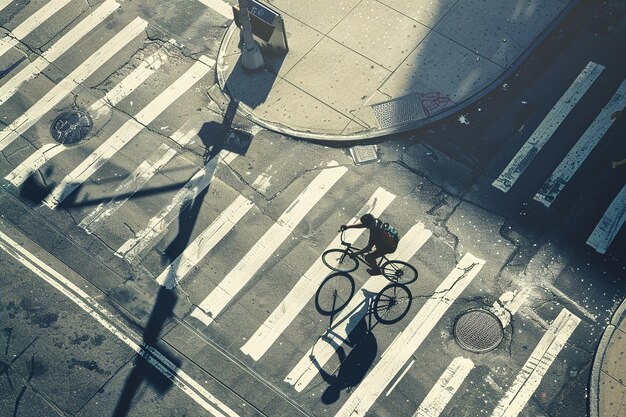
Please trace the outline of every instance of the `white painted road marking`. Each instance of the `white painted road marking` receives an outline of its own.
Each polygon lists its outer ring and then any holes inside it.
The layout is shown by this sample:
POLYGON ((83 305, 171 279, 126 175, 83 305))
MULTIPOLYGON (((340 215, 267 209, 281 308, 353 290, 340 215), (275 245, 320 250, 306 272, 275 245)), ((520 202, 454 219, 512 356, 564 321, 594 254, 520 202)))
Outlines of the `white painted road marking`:
POLYGON ((353 391, 350 397, 338 412, 335 417, 364 416, 388 385, 408 361, 451 305, 460 295, 482 268, 485 261, 475 257, 468 253, 461 260, 454 269, 435 290, 435 295, 429 298, 410 323, 386 350, 377 364, 353 391))
POLYGON ((0 39, 0 58, 7 52, 21 41, 21 40, 71 1, 72 0, 52 0, 34 13, 26 20, 16 28, 4 37, 0 39))
POLYGON ((165 231, 170 223, 176 219, 182 210, 204 190, 213 180, 219 160, 227 164, 235 158, 237 154, 222 150, 219 154, 207 162, 204 167, 197 171, 191 179, 177 192, 168 205, 163 208, 160 212, 149 220, 147 227, 138 232, 134 238, 129 239, 116 251, 116 255, 132 261, 147 247, 149 246, 154 239, 165 231))
POLYGON ((528 401, 539 385, 543 377, 581 320, 566 309, 563 309, 544 335, 504 396, 500 401, 490 417, 517 417, 528 401))
POLYGON ((129 120, 91 154, 58 184, 44 200, 43 204, 51 209, 55 208, 77 188, 83 183, 140 132, 146 126, 177 99, 210 71, 210 66, 204 63, 202 58, 195 63, 180 77, 139 112, 134 118, 129 120))
POLYGON ((626 80, 624 80, 615 93, 581 137, 544 184, 539 191, 534 197, 535 200, 549 207, 574 174, 582 164, 612 125, 615 119, 612 115, 617 111, 622 111, 626 105, 626 80))
POLYGON ((0 11, 1 11, 9 5, 11 4, 12 0, 0 0, 0 11))
MULTIPOLYGON (((350 333, 366 314, 371 306, 372 298, 384 288, 389 282, 382 274, 370 278, 341 312, 334 321, 336 324, 319 338, 287 376, 284 381, 294 386, 297 392, 301 392, 314 378, 319 372, 319 368, 324 366, 333 356, 336 350, 347 338, 350 333)), ((419 250, 428 239, 432 236, 432 232, 424 228, 421 222, 412 227, 400 241, 397 251, 393 254, 392 258, 408 262, 419 250)))
MULTIPOLYGON (((328 274, 329 270, 324 264, 320 257, 298 281, 285 298, 245 344, 241 350, 257 362, 285 330, 309 301, 315 294, 319 286, 328 274)), ((353 224, 365 213, 370 212, 377 218, 389 205, 395 199, 394 195, 379 187, 354 218, 346 224, 353 224)), ((365 229, 349 229, 349 242, 354 242, 364 233, 365 229)), ((341 247, 340 237, 338 234, 325 250, 341 247)))
POLYGON ((435 417, 439 416, 465 379, 474 366, 474 363, 469 359, 461 357, 456 357, 450 364, 432 388, 412 417, 435 417))
POLYGON ((231 20, 234 19, 232 6, 228 3, 224 1, 220 0, 197 0, 213 10, 217 12, 226 18, 231 20))
POLYGON ((534 157, 541 149, 553 134, 576 104, 582 97, 604 69, 605 68, 601 65, 590 62, 577 77, 564 94, 546 116, 537 128, 499 176, 492 184, 495 187, 506 193, 517 180, 522 173, 530 164, 534 157))
MULTIPOLYGON (((107 112, 110 111, 110 107, 115 105, 130 94, 161 66, 161 64, 167 60, 167 55, 162 51, 158 51, 140 63, 134 70, 103 97, 94 103, 89 108, 89 114, 95 119, 107 112)), ((44 145, 16 167, 13 171, 8 174, 5 178, 12 183, 15 187, 22 185, 30 175, 37 171, 40 167, 55 156, 69 148, 61 144, 56 143, 44 145)))
POLYGON ((599 253, 604 254, 614 239, 626 220, 626 184, 612 202, 595 228, 589 237, 586 243, 593 248, 599 253))
POLYGON ((346 167, 336 166, 336 162, 332 161, 329 168, 323 169, 316 177, 283 213, 273 226, 259 239, 249 251, 208 296, 193 310, 192 315, 204 324, 209 325, 252 278, 291 233, 304 217, 313 207, 348 170, 346 167))
MULTIPOLYGON (((176 155, 176 151, 165 144, 163 144, 144 161, 121 183, 115 189, 115 197, 106 203, 101 203, 79 223, 79 227, 83 228, 88 234, 92 233, 105 222, 106 219, 112 215, 144 185, 166 164, 176 155), (117 197, 122 195, 122 199, 117 197)), ((184 134, 182 133, 183 127, 169 137, 177 139, 182 146, 190 141, 192 137, 196 136, 197 130, 193 129, 184 134)))
POLYGON ((243 196, 238 196, 233 203, 232 203, 201 233, 197 237, 156 279, 159 284, 169 289, 173 289, 188 272, 195 267, 222 238, 234 227, 253 206, 254 204, 243 196))
POLYGON ((210 393, 200 384, 179 368, 152 346, 148 346, 141 342, 141 337, 119 320, 111 313, 101 306, 90 296, 66 278, 40 260, 0 230, 0 248, 22 264, 73 302, 135 352, 140 355, 187 395, 204 409, 215 416, 226 417, 239 417, 236 413, 210 393))
POLYGON ((16 93, 20 86, 25 82, 33 78, 40 73, 99 24, 118 8, 121 6, 113 0, 108 0, 64 35, 52 46, 40 56, 7 81, 4 85, 0 86, 0 106, 16 93))
POLYGON ((27 130, 45 114, 65 98, 69 93, 98 69, 102 65, 121 50, 125 46, 146 29, 148 23, 140 18, 136 18, 97 51, 83 62, 84 63, 51 89, 48 93, 21 116, 0 132, 0 152, 27 130))

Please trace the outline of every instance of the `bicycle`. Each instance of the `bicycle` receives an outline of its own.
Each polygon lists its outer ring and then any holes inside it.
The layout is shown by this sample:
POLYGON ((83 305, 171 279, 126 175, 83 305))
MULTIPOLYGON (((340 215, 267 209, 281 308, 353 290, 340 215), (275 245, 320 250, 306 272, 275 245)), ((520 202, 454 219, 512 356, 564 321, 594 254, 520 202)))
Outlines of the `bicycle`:
MULTIPOLYGON (((341 232, 340 239, 344 248, 338 248, 326 250, 322 255, 322 261, 327 267, 336 272, 348 273, 354 271, 358 268, 360 260, 366 262, 364 258, 355 254, 360 250, 344 239, 345 235, 345 230, 338 230, 341 232)), ((408 263, 400 260, 390 260, 383 254, 378 264, 383 276, 393 283, 404 284, 409 284, 417 280, 418 274, 416 269, 408 263)))

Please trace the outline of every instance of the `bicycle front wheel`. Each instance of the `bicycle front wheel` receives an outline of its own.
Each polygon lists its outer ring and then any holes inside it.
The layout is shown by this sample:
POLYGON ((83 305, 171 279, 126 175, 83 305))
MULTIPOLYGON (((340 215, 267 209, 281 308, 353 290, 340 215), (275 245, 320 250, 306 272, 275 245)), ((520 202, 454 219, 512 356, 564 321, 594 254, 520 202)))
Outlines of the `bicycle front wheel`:
POLYGON ((381 292, 376 295, 374 302, 374 315, 377 320, 384 324, 392 324, 399 321, 409 312, 412 302, 412 294, 406 285, 396 283, 392 283, 384 287, 381 292))
POLYGON ((356 270, 358 266, 358 260, 349 256, 347 250, 343 249, 331 249, 324 252, 322 256, 322 260, 325 265, 334 271, 347 273, 356 270))
POLYGON ((349 302, 354 294, 355 289, 355 285, 354 281, 350 275, 346 273, 337 272, 330 275, 322 282, 316 293, 315 302, 316 308, 320 314, 332 316, 344 308, 349 302))
POLYGON ((402 284, 409 284, 417 280, 418 274, 416 268, 410 264, 406 262, 397 260, 391 260, 384 263, 380 267, 383 275, 390 281, 402 284))

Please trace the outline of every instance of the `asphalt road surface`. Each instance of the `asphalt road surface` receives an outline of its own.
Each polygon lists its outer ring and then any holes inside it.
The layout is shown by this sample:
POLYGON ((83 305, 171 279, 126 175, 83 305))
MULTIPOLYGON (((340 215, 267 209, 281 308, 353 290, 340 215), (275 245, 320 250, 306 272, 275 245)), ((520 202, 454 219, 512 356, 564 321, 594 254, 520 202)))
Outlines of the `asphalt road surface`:
MULTIPOLYGON (((584 1, 498 90, 460 113, 424 129, 380 139, 377 162, 355 166, 348 149, 304 142, 259 129, 235 115, 216 92, 214 66, 220 41, 231 19, 218 1, 150 2, 0 1, 0 30, 8 34, 0 45, 0 415, 5 416, 352 416, 586 416, 590 368, 596 345, 611 313, 625 296, 626 232, 619 230, 609 240, 610 223, 623 207, 626 164, 624 101, 626 14, 624 3, 584 1), (319 258, 326 249, 338 246, 338 226, 370 211, 396 226, 402 238, 393 258, 407 261, 420 272, 417 281, 407 285, 410 301, 401 319, 385 324, 374 312, 389 281, 360 269, 325 281, 330 271, 319 258), (331 314, 321 306, 343 299, 349 304, 331 314), (330 281, 338 291, 322 291, 330 281)), ((359 247, 367 240, 354 229, 348 237, 359 247)))

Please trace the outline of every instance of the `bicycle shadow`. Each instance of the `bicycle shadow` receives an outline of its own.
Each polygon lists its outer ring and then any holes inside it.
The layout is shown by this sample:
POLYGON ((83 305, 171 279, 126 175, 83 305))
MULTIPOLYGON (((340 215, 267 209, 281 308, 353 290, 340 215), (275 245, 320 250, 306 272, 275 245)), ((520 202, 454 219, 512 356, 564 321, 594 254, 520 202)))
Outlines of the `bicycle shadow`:
POLYGON ((344 347, 339 345, 336 350, 340 363, 336 371, 331 374, 324 370, 317 361, 313 355, 311 358, 312 362, 317 368, 321 376, 328 385, 321 397, 323 404, 331 404, 335 402, 339 399, 342 390, 350 390, 361 382, 376 358, 377 352, 377 341, 368 324, 365 316, 362 316, 349 334, 345 344, 352 348, 348 354, 346 354, 344 347))

